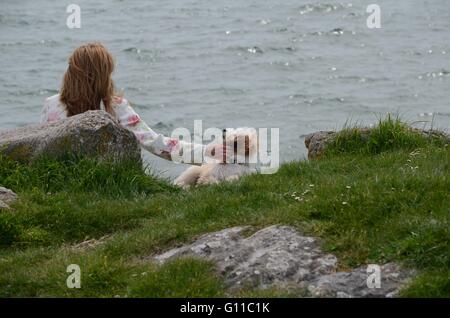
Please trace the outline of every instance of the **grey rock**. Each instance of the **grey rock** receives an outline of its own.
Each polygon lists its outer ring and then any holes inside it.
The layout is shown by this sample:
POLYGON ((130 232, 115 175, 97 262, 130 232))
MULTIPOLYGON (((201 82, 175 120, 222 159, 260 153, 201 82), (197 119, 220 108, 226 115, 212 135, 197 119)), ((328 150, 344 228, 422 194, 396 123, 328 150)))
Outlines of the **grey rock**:
POLYGON ((87 157, 106 158, 116 161, 131 160, 141 161, 141 155, 139 143, 133 133, 118 125, 109 114, 103 111, 89 111, 52 123, 30 125, 15 129, 0 132, 0 153, 5 156, 21 162, 30 162, 43 155, 54 158, 62 157, 68 153, 87 157))
POLYGON ((336 132, 330 131, 320 131, 307 135, 305 138, 305 145, 308 150, 308 159, 316 159, 320 157, 323 153, 325 149, 327 144, 331 141, 336 132))
POLYGON ((6 188, 2 187, 0 187, 0 209, 9 209, 9 205, 16 201, 17 199, 17 194, 10 190, 6 188))
POLYGON ((17 194, 12 191, 9 189, 2 187, 0 187, 0 200, 7 204, 10 204, 17 200, 17 194))
POLYGON ((323 252, 320 248, 320 243, 317 238, 300 235, 295 229, 285 226, 271 226, 258 231, 247 238, 245 234, 250 227, 235 227, 201 236, 193 243, 172 249, 162 254, 152 257, 152 260, 161 263, 180 257, 191 257, 203 259, 214 262, 230 290, 238 290, 244 287, 249 288, 262 289, 269 288, 274 286, 308 292, 312 297, 379 297, 391 295, 395 295, 413 273, 406 271, 394 264, 387 264, 381 267, 381 273, 382 281, 380 289, 368 289, 366 282, 369 275, 364 267, 358 268, 350 272, 337 272, 337 259, 334 255, 323 252))
POLYGON ((402 270, 398 264, 392 263, 388 263, 380 266, 380 288, 368 288, 367 280, 369 276, 373 272, 367 273, 367 266, 363 266, 348 272, 340 272, 322 276, 318 278, 309 284, 308 289, 313 296, 320 297, 385 297, 389 298, 397 296, 399 291, 399 286, 402 286, 412 276, 413 272, 411 271, 402 270))
POLYGON ((5 209, 10 209, 9 205, 7 205, 7 204, 0 200, 0 210, 4 209, 7 210, 5 209))

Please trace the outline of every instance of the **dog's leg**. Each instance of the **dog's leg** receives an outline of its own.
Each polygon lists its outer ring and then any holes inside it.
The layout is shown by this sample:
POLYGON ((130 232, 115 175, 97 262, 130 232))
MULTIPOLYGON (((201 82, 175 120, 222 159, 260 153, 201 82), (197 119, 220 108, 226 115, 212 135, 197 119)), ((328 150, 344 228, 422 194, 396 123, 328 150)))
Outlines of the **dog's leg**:
POLYGON ((195 186, 196 185, 200 175, 201 170, 201 166, 192 166, 183 172, 179 177, 174 180, 174 184, 181 187, 185 189, 187 189, 191 186, 195 186))

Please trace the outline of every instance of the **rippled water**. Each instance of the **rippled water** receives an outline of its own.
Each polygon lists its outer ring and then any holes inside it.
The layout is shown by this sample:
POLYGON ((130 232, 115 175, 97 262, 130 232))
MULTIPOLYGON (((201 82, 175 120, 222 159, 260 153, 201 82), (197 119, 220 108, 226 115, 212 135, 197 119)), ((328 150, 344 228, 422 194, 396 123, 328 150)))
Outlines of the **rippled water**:
MULTIPOLYGON (((425 124, 448 130, 450 124, 450 0, 376 1, 382 8, 382 29, 368 29, 366 25, 366 6, 374 1, 334 2, 292 0, 274 1, 251 0, 125 1, 74 1, 82 7, 82 29, 66 28, 66 3, 46 0, 24 1, 2 1, 0 12, 0 129, 15 127, 38 121, 43 98, 57 93, 69 53, 79 44, 94 40, 104 42, 116 57, 117 67, 114 77, 117 85, 145 120, 156 130, 167 134, 176 127, 192 128, 194 119, 202 119, 204 127, 230 127, 247 126, 280 128, 281 159, 285 161, 303 157, 305 153, 302 136, 315 130, 341 128, 347 120, 369 124, 387 112, 399 112, 405 120, 420 126, 425 124)), ((173 175, 184 168, 151 156, 146 156, 157 169, 173 175)))

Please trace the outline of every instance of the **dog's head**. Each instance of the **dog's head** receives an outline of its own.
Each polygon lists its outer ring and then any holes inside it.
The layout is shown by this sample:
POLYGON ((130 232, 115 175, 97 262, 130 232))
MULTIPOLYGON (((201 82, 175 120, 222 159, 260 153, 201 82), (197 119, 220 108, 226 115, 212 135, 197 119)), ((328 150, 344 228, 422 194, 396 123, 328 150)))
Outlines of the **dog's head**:
POLYGON ((224 130, 224 139, 228 148, 229 149, 233 149, 233 153, 227 155, 227 163, 256 163, 257 156, 258 140, 256 130, 253 128, 242 127, 244 128, 228 129, 224 130))

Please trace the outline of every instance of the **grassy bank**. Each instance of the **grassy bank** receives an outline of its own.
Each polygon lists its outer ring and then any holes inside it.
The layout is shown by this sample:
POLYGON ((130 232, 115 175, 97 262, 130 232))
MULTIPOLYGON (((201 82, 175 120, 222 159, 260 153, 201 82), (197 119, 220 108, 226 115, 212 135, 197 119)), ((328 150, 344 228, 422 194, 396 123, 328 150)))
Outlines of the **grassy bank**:
MULTIPOLYGON (((450 208, 450 150, 441 139, 427 137, 411 131, 398 121, 388 119, 381 123, 370 136, 361 136, 356 129, 345 129, 330 146, 327 155, 320 160, 286 163, 273 175, 252 175, 235 182, 199 188, 186 192, 171 186, 165 181, 149 175, 133 164, 114 165, 86 160, 67 160, 63 162, 43 160, 26 167, 0 157, 0 185, 10 188, 19 194, 21 200, 13 205, 14 210, 0 212, 0 296, 58 296, 71 297, 94 296, 192 297, 197 296, 210 297, 226 295, 226 291, 212 264, 195 260, 180 260, 158 267, 148 262, 147 257, 204 233, 238 225, 252 225, 258 228, 274 224, 292 225, 301 231, 324 239, 324 249, 339 256, 341 269, 365 264, 396 261, 418 270, 419 275, 404 292, 404 296, 450 296, 449 218, 450 208), (68 264, 79 264, 82 272, 82 289, 68 289, 66 285, 68 264), (92 247, 86 247, 78 243, 92 239, 92 247)), ((245 291, 234 296, 287 296, 283 290, 262 292, 245 291)))

